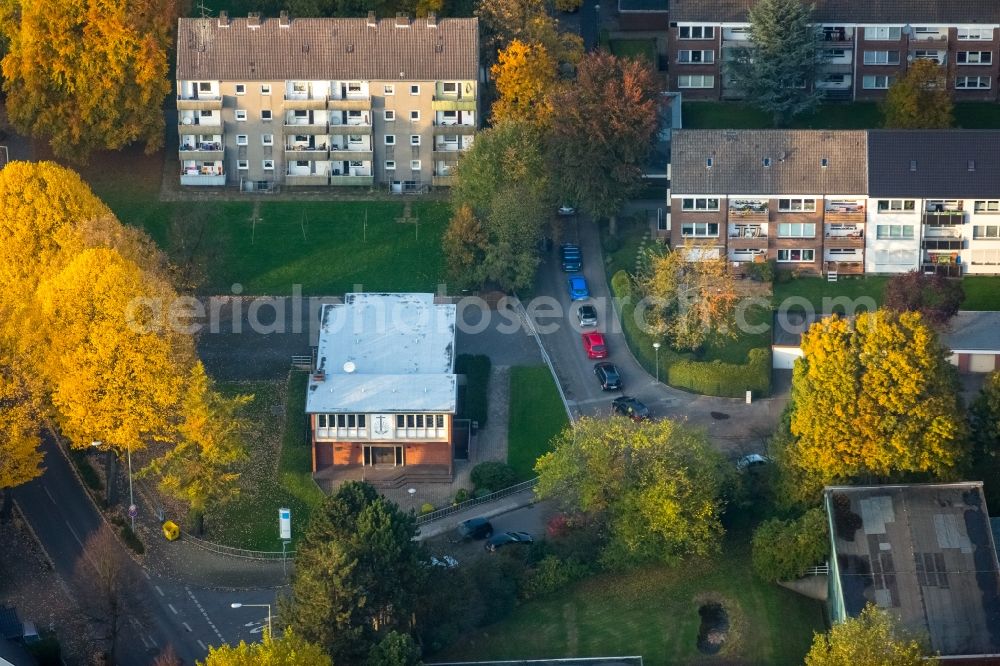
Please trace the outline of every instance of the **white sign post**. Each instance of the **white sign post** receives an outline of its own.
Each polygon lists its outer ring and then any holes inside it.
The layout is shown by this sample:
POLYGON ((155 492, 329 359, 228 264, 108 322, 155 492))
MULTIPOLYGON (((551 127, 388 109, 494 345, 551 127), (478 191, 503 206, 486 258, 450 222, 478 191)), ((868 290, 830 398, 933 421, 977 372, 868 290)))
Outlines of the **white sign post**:
POLYGON ((287 508, 279 508, 279 527, 280 539, 285 540, 291 540, 291 511, 287 508))

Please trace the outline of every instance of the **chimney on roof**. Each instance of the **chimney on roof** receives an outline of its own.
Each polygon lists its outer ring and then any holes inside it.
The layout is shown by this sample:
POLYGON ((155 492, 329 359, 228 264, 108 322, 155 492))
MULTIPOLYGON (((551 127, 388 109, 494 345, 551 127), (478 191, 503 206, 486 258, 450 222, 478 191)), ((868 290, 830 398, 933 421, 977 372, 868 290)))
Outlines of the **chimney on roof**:
POLYGON ((369 11, 367 17, 367 26, 370 28, 376 28, 377 26, 376 15, 375 11, 369 11))
POLYGON ((397 13, 394 26, 397 28, 410 28, 410 22, 409 18, 406 14, 402 13, 397 13))
POLYGON ((253 29, 258 29, 261 24, 261 16, 259 12, 250 12, 248 15, 247 24, 248 28, 253 29))
POLYGON ((436 28, 437 26, 436 14, 433 12, 429 12, 426 17, 426 24, 428 28, 436 28))
POLYGON ((279 27, 286 28, 290 27, 290 21, 289 14, 287 10, 281 10, 279 14, 279 27))
POLYGON ((220 10, 218 18, 218 27, 225 28, 230 27, 230 23, 228 13, 226 10, 220 10))

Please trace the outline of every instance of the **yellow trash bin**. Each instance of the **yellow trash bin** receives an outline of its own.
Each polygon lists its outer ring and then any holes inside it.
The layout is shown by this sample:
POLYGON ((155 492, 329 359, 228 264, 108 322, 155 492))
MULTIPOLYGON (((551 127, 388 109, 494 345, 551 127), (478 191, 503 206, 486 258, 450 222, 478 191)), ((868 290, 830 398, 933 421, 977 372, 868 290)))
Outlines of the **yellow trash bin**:
POLYGON ((178 539, 180 535, 180 529, 178 525, 172 521, 167 520, 162 526, 163 534, 168 541, 172 541, 178 539))

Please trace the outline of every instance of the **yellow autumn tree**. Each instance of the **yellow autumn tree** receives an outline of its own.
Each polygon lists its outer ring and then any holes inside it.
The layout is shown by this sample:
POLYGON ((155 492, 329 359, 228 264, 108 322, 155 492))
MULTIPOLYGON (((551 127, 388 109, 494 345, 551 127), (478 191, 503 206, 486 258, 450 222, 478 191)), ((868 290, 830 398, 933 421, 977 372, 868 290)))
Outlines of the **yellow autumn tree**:
POLYGON ((58 2, 41 2, 34 0, 0 0, 0 33, 9 46, 1 64, 9 118, 20 131, 48 139, 55 155, 84 162, 94 149, 117 149, 136 141, 144 141, 148 153, 161 147, 164 128, 162 104, 170 89, 167 55, 177 14, 176 0, 62 0, 58 2))
POLYGON ((896 618, 869 602, 858 616, 835 625, 825 634, 815 634, 812 646, 805 658, 805 666, 934 666, 940 662, 936 657, 928 656, 919 641, 903 632, 896 618))
POLYGON ((179 438, 176 444, 141 473, 158 477, 160 486, 165 492, 189 504, 196 532, 201 533, 203 515, 210 506, 221 504, 235 498, 239 494, 238 480, 240 476, 233 466, 246 457, 243 439, 248 423, 241 413, 242 409, 254 399, 252 395, 225 396, 219 393, 201 362, 196 362, 190 371, 180 407, 181 421, 177 429, 179 438))
POLYGON ((498 54, 498 60, 490 70, 497 89, 497 98, 492 105, 492 120, 494 124, 510 119, 530 121, 538 125, 546 125, 551 118, 553 110, 551 94, 557 83, 557 64, 542 44, 524 42, 516 38, 498 54))
POLYGON ((42 361, 59 427, 75 446, 84 447, 97 440, 121 452, 145 447, 150 441, 171 441, 175 414, 187 371, 194 359, 193 340, 172 330, 169 310, 176 296, 168 284, 148 274, 111 248, 84 249, 61 271, 39 285, 38 302, 45 321, 48 349, 42 361))
POLYGON ((0 491, 23 484, 39 476, 43 472, 42 463, 43 455, 39 449, 40 407, 38 393, 29 384, 31 376, 22 365, 18 368, 12 363, 17 359, 5 352, 0 359, 0 491))
POLYGON ((332 666, 332 660, 319 645, 310 642, 293 632, 291 628, 286 628, 284 634, 273 638, 269 633, 265 634, 262 642, 248 644, 242 641, 236 646, 224 645, 217 647, 211 647, 205 660, 197 662, 198 666, 260 666, 265 664, 269 666, 332 666))
POLYGON ((967 454, 967 434, 954 373, 933 330, 926 325, 919 313, 878 311, 858 315, 853 322, 833 315, 813 325, 802 337, 803 357, 794 365, 790 423, 791 438, 782 458, 812 481, 814 490, 822 484, 856 478, 886 478, 904 472, 924 472, 948 479, 967 454))

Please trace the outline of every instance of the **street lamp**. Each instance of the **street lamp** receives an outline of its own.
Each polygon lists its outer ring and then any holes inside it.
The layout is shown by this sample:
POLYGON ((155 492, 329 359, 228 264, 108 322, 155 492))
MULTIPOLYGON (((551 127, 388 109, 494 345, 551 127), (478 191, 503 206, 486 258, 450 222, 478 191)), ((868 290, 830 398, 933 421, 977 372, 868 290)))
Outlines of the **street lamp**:
POLYGON ((655 351, 656 365, 656 380, 659 384, 659 376, 658 355, 658 351, 661 346, 661 342, 654 342, 652 345, 655 351))
POLYGON ((595 25, 596 33, 595 44, 600 44, 600 5, 595 3, 595 25))
POLYGON ((238 602, 231 603, 231 608, 236 609, 244 607, 258 607, 267 608, 267 612, 268 638, 272 637, 272 627, 271 604, 246 604, 238 602))
MULTIPOLYGON (((130 504, 128 509, 128 513, 131 521, 131 528, 134 533, 135 530, 135 519, 137 512, 137 507, 134 501, 131 457, 130 452, 131 450, 130 441, 127 447, 128 475, 130 504)), ((96 440, 91 443, 91 447, 101 447, 104 443, 96 440)), ((114 480, 109 480, 110 484, 114 480)))

